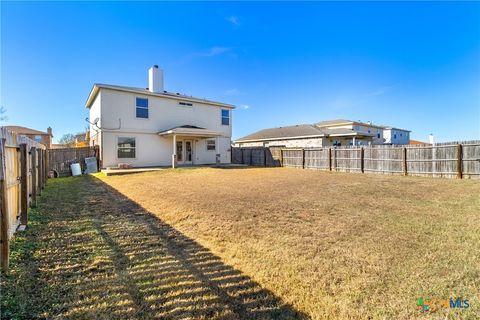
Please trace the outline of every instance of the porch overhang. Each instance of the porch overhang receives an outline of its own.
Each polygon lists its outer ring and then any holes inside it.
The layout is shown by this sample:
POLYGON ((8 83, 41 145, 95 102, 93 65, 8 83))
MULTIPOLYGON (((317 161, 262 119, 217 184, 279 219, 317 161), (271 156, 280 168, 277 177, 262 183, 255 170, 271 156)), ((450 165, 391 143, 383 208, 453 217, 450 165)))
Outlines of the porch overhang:
POLYGON ((177 127, 163 131, 159 132, 158 135, 161 136, 173 136, 200 137, 207 138, 212 137, 218 137, 222 136, 222 133, 216 131, 208 130, 204 128, 197 127, 191 126, 179 126, 181 127, 177 127))

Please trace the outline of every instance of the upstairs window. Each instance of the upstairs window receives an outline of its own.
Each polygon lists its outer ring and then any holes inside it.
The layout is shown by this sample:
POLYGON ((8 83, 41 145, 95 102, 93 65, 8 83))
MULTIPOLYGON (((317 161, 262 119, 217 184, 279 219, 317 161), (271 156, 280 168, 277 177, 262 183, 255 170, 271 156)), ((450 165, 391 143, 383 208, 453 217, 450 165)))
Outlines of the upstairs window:
POLYGON ((34 138, 34 139, 37 143, 41 143, 42 141, 42 136, 38 135, 37 134, 34 138))
POLYGON ((144 98, 138 98, 137 96, 136 101, 136 117, 139 118, 143 118, 147 119, 149 118, 148 107, 148 99, 144 98))
POLYGON ((229 125, 230 123, 230 114, 229 110, 226 109, 222 109, 221 112, 221 121, 222 125, 229 125))
POLYGON ((120 159, 125 158, 129 158, 133 159, 136 158, 136 142, 134 137, 118 137, 117 144, 117 157, 120 159))

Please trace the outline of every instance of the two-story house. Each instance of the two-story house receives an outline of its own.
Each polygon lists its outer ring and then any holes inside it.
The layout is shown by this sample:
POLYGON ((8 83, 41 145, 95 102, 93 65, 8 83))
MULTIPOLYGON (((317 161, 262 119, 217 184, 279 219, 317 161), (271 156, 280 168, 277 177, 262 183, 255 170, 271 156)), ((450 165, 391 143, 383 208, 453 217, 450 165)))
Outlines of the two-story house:
POLYGON ((410 132, 409 130, 401 129, 393 127, 388 127, 388 126, 383 129, 385 141, 386 144, 398 144, 402 145, 406 144, 410 144, 410 132))
POLYGON ((353 121, 342 119, 323 121, 313 124, 307 124, 267 129, 261 130, 236 140, 233 146, 240 147, 269 146, 298 147, 306 148, 311 147, 339 146, 360 145, 397 144, 409 144, 409 131, 401 129, 376 125, 370 122, 353 121))
POLYGON ((51 127, 48 127, 46 132, 40 131, 38 130, 25 127, 13 125, 10 125, 6 126, 9 131, 17 133, 25 136, 35 141, 44 145, 49 150, 52 146, 52 140, 53 136, 51 127))
POLYGON ((232 115, 233 105, 165 91, 164 86, 163 71, 155 65, 148 70, 148 79, 149 85, 147 89, 95 83, 85 104, 89 110, 90 134, 90 145, 99 145, 102 167, 115 167, 122 163, 128 163, 135 167, 191 165, 207 164, 230 163, 230 149, 232 129, 232 115))

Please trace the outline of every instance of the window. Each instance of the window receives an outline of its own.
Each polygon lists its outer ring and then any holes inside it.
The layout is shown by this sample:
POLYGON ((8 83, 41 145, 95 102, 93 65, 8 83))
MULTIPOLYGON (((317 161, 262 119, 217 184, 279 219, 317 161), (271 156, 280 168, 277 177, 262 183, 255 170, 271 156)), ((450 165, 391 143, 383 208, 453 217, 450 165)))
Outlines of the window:
POLYGON ((380 138, 381 134, 380 136, 380 133, 377 133, 377 138, 380 138))
POLYGON ((120 158, 135 158, 136 156, 136 139, 132 137, 118 137, 117 144, 117 157, 120 158))
POLYGON ((394 133, 394 139, 398 138, 397 137, 396 133, 395 135, 394 133))
POLYGON ((216 149, 216 143, 215 139, 208 139, 210 140, 206 140, 206 147, 207 151, 215 151, 216 149))
POLYGON ((137 96, 136 101, 136 117, 139 118, 144 118, 148 119, 149 116, 148 111, 148 99, 142 98, 138 98, 137 96))
POLYGON ((184 102, 183 101, 179 102, 179 105, 186 106, 193 106, 193 104, 188 102, 184 102))
POLYGON ((37 134, 34 138, 34 139, 37 143, 41 143, 42 141, 42 136, 38 135, 37 134))
POLYGON ((222 125, 229 125, 230 123, 230 119, 229 110, 223 109, 221 111, 221 121, 222 125))

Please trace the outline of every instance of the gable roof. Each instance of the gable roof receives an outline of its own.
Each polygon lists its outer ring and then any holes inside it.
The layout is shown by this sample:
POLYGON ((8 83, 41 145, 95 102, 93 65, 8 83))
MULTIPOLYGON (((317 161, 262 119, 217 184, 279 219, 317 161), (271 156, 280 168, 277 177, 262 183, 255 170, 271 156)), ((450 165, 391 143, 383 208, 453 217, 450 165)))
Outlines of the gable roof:
POLYGON ((86 108, 90 108, 96 97, 101 88, 113 90, 133 93, 159 97, 167 98, 192 102, 203 103, 233 109, 236 107, 230 104, 218 102, 214 101, 176 93, 165 91, 161 93, 157 93, 149 91, 148 89, 114 85, 95 83, 92 89, 86 102, 86 108))
POLYGON ((30 135, 50 135, 46 132, 45 132, 29 128, 21 126, 10 125, 8 126, 4 126, 10 131, 15 132, 19 134, 30 135))
POLYGON ((264 129, 238 139, 234 142, 246 142, 257 141, 278 140, 282 139, 305 138, 322 137, 353 136, 372 137, 376 135, 372 133, 359 132, 348 128, 334 128, 330 129, 320 128, 315 125, 306 124, 292 126, 264 129))
POLYGON ((242 141, 263 140, 277 139, 281 138, 304 137, 311 137, 315 136, 319 137, 325 134, 318 128, 313 125, 307 124, 299 125, 265 129, 256 132, 236 140, 236 142, 242 141))

